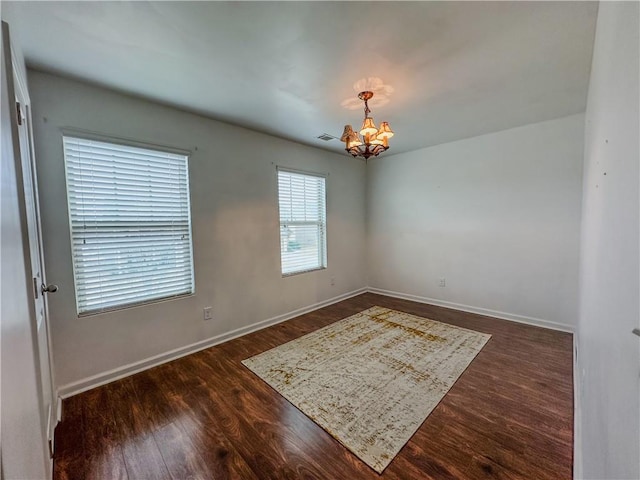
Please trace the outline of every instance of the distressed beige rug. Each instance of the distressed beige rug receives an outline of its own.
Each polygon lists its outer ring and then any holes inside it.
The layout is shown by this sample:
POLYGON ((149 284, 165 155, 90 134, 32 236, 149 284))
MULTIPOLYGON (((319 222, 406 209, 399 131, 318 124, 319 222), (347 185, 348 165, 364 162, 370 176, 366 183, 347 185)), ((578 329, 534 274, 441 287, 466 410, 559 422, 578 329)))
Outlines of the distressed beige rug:
POLYGON ((292 341, 245 360, 241 362, 377 472, 381 473, 433 410, 489 339, 488 335, 389 309, 376 306, 292 341))

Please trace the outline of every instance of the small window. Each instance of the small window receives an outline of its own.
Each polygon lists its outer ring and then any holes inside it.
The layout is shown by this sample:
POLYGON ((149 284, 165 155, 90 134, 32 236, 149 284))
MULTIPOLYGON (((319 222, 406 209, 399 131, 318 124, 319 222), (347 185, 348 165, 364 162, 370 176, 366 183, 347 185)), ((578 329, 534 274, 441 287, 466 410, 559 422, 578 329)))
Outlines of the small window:
POLYGON ((63 139, 77 309, 79 314, 88 314, 193 293, 194 289, 188 175, 188 159, 187 155, 67 136, 63 139))
POLYGON ((325 177, 317 174, 310 174, 278 169, 278 183, 280 226, 281 271, 283 275, 287 275, 321 269, 326 267, 326 206, 325 177))

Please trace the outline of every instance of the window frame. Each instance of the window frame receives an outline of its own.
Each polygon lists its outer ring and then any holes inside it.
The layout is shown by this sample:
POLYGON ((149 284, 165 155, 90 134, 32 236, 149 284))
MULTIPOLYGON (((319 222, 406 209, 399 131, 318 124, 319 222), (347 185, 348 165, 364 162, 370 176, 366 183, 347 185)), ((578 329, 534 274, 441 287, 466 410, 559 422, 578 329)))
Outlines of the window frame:
MULTIPOLYGON (((328 268, 328 205, 327 182, 329 175, 328 173, 322 173, 303 170, 277 165, 276 168, 276 198, 278 206, 278 239, 280 263, 280 273, 282 278, 285 278, 307 273, 325 270, 328 268), (324 180, 324 220, 321 225, 322 227, 321 233, 322 238, 321 247, 321 265, 317 267, 300 270, 284 273, 282 270, 282 238, 281 233, 282 223, 280 215, 281 206, 280 199, 279 172, 283 172, 320 178, 324 180)), ((313 225, 319 222, 300 222, 301 226, 306 224, 313 225)))
POLYGON ((192 212, 191 204, 192 198, 191 194, 190 161, 192 153, 190 150, 159 144, 144 142, 127 138, 112 136, 74 128, 65 127, 60 129, 61 137, 66 200, 67 206, 67 219, 69 231, 69 243, 72 266, 73 289, 76 306, 76 317, 80 318, 98 315, 118 311, 195 296, 196 290, 192 212), (191 292, 169 295, 161 297, 132 302, 80 312, 80 307, 78 301, 78 295, 76 275, 76 259, 74 255, 73 240, 73 227, 71 219, 71 207, 66 159, 64 137, 70 137, 82 140, 95 141, 112 144, 117 146, 139 148, 159 152, 184 156, 186 164, 185 172, 186 176, 187 210, 189 230, 190 248, 191 292))

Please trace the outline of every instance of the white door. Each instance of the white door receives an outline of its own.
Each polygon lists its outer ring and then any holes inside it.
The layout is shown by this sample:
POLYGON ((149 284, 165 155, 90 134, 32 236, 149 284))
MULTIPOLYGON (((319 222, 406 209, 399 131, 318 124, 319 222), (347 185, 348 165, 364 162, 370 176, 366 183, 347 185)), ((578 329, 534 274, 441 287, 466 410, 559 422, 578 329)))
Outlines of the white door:
POLYGON ((30 102, 25 80, 15 68, 14 70, 15 106, 17 114, 21 161, 23 190, 28 231, 33 287, 33 294, 32 298, 36 324, 34 344, 39 375, 40 405, 42 416, 45 420, 43 427, 43 436, 48 442, 48 448, 51 454, 53 450, 53 432, 56 423, 57 413, 55 397, 53 390, 53 371, 51 367, 50 352, 50 335, 48 321, 47 301, 46 297, 57 290, 56 285, 47 285, 45 280, 39 211, 39 207, 36 192, 36 176, 31 123, 30 102))

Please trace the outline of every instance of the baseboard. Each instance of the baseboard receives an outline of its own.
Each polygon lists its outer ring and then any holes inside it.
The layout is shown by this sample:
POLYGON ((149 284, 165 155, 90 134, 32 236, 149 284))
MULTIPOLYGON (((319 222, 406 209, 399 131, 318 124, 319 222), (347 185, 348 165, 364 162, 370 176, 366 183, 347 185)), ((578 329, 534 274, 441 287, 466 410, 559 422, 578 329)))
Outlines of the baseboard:
POLYGON ((574 441, 573 472, 573 476, 574 480, 579 480, 583 478, 582 447, 581 420, 581 378, 578 360, 578 334, 574 334, 573 339, 573 355, 574 405, 574 433, 573 437, 574 441))
POLYGON ((56 394, 63 399, 128 376, 230 340, 285 321, 301 315, 367 292, 439 306, 467 312, 474 313, 550 329, 573 333, 571 326, 545 320, 476 307, 425 297, 386 290, 373 287, 365 287, 274 317, 170 351, 71 383, 59 387, 56 394))
POLYGON ((77 394, 165 363, 210 347, 288 320, 301 315, 347 299, 367 292, 367 288, 361 288, 308 306, 243 327, 176 349, 102 373, 74 382, 65 385, 58 388, 58 397, 67 398, 77 394))
MULTIPOLYGON (((48 430, 50 437, 49 441, 50 443, 50 454, 51 452, 54 459, 56 450, 55 435, 55 430, 61 421, 62 419, 62 401, 61 397, 57 396, 56 399, 56 412, 54 424, 52 430, 48 430)), ((52 473, 53 476, 53 470, 52 473)))
POLYGON ((497 318, 516 322, 565 332, 573 333, 574 329, 572 326, 546 320, 482 308, 436 299, 386 290, 373 287, 368 287, 367 291, 372 293, 433 305, 497 318))

